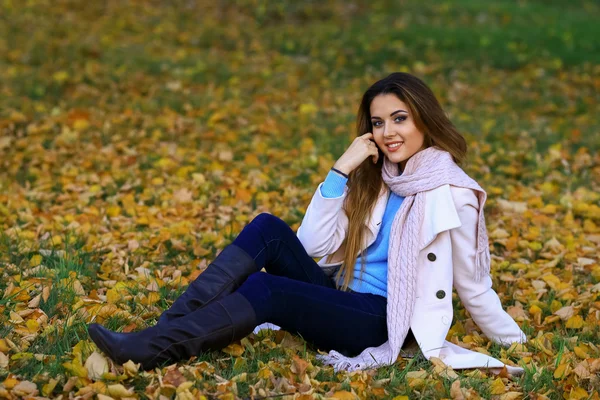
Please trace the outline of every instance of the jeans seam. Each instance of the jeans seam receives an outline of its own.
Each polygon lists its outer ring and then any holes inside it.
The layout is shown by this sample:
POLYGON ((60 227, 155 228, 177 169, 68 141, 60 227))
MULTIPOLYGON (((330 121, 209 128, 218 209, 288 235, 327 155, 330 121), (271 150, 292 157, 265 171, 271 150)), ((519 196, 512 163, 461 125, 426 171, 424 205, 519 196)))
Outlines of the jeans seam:
MULTIPOLYGON (((277 241, 281 242, 285 244, 289 247, 285 241, 279 238, 275 238, 270 240, 266 242, 265 246, 262 248, 254 258, 254 261, 256 261, 256 258, 267 248, 270 243, 277 241)), ((304 267, 301 266, 300 268, 306 277, 308 282, 315 284, 316 284, 310 275, 305 271, 304 267)), ((297 261, 297 258, 294 253, 294 251, 291 251, 291 253, 297 261)), ((297 264, 301 265, 301 262, 297 264)))
POLYGON ((267 247, 270 243, 277 240, 282 240, 280 239, 270 239, 266 244, 256 255, 253 259, 256 261, 256 259, 267 247))

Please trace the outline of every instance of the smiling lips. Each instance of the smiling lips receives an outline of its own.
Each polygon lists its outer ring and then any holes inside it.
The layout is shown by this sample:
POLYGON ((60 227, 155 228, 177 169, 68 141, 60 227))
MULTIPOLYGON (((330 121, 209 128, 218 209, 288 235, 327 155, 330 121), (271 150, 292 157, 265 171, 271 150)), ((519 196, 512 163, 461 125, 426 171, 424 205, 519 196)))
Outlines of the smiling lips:
POLYGON ((394 152, 400 148, 403 144, 405 142, 393 142, 395 143, 388 144, 386 145, 388 149, 390 152, 394 152))

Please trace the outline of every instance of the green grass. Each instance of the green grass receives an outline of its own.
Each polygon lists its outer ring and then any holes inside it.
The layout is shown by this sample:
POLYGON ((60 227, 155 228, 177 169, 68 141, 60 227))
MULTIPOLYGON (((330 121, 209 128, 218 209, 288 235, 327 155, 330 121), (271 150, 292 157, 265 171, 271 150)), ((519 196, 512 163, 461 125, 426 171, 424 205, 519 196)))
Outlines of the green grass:
POLYGON ((34 358, 25 358, 21 364, 9 372, 32 379, 33 380, 41 374, 46 374, 51 377, 56 377, 65 374, 65 370, 62 364, 69 360, 68 356, 74 346, 81 340, 90 340, 87 331, 86 324, 82 321, 75 320, 72 325, 65 327, 58 327, 44 337, 39 337, 32 343, 28 350, 28 354, 42 354, 51 358, 48 361, 44 360, 40 361, 34 358))
MULTIPOLYGON (((338 0, 322 8, 324 15, 314 10, 315 3, 296 4, 286 1, 276 5, 262 0, 257 8, 255 2, 242 2, 227 8, 245 22, 267 48, 285 58, 309 57, 311 63, 296 65, 303 77, 310 68, 325 71, 342 55, 348 64, 328 71, 329 78, 339 85, 367 69, 380 70, 387 64, 412 66, 415 62, 438 63, 449 76, 456 67, 474 67, 483 64, 502 69, 515 69, 528 64, 578 66, 586 63, 597 64, 600 60, 600 44, 595 39, 598 35, 597 19, 600 14, 600 7, 593 1, 571 2, 567 5, 557 2, 500 0, 490 3, 473 0, 457 0, 424 3, 416 0, 407 0, 399 2, 379 1, 371 3, 360 1, 346 5, 338 0), (342 12, 350 13, 351 18, 342 18, 342 26, 329 23, 329 14, 339 19, 342 12), (301 18, 307 18, 311 23, 298 23, 301 18)), ((214 23, 198 26, 195 12, 184 13, 170 5, 162 5, 166 17, 178 16, 178 30, 198 33, 192 40, 181 42, 174 34, 144 36, 146 30, 159 27, 164 19, 141 12, 142 26, 129 17, 126 25, 108 34, 118 41, 116 45, 102 48, 100 62, 111 67, 99 75, 85 74, 84 78, 110 96, 110 86, 123 82, 141 70, 150 75, 183 79, 199 79, 193 83, 226 82, 233 76, 248 80, 256 76, 256 70, 229 67, 220 57, 211 57, 210 51, 217 42, 227 58, 240 62, 239 51, 248 51, 249 37, 229 39, 228 26, 214 23), (175 60, 172 55, 177 48, 186 50, 188 56, 175 60), (137 38, 129 45, 124 38, 137 38)), ((45 69, 66 68, 73 73, 85 63, 86 48, 100 49, 97 36, 91 34, 84 42, 72 41, 53 49, 57 62, 50 67, 45 61, 50 54, 42 39, 36 37, 23 50, 28 56, 25 65, 45 69)), ((27 68, 21 77, 7 82, 20 94, 40 100, 47 98, 57 99, 64 95, 65 86, 49 83, 34 70, 27 68)), ((2 10, 6 16, 2 27, 8 32, 6 44, 12 47, 21 45, 29 33, 22 22, 27 18, 33 18, 41 6, 34 3, 29 7, 2 10)), ((138 105, 143 112, 155 112, 167 106, 182 113, 183 102, 181 97, 173 93, 164 92, 138 105)), ((46 15, 45 23, 51 37, 68 35, 69 30, 82 28, 85 18, 51 26, 53 20, 63 15, 57 13, 46 15)), ((191 93, 185 100, 195 107, 203 107, 208 101, 199 94, 191 93)), ((111 12, 102 6, 96 5, 84 11, 87 17, 111 12)), ((81 106, 93 106, 95 100, 82 98, 81 106)), ((275 86, 286 82, 275 75, 275 86)), ((209 6, 203 13, 214 13, 209 6)))

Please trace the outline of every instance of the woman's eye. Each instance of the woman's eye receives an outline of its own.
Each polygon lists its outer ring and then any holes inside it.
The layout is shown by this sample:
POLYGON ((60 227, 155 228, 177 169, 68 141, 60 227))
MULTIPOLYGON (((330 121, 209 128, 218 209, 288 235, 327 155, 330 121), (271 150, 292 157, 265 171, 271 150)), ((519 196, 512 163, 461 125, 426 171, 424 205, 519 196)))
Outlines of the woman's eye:
MULTIPOLYGON (((407 119, 407 117, 405 116, 399 116, 395 118, 395 121, 400 122, 401 122, 407 119)), ((378 124, 382 121, 377 121, 373 122, 373 124, 374 127, 379 127, 380 125, 378 124)))

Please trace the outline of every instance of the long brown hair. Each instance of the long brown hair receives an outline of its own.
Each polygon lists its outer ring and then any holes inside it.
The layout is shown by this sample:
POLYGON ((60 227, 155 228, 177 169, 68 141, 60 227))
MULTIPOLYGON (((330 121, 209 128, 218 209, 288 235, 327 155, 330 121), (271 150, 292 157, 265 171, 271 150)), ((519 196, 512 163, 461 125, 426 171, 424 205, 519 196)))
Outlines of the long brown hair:
MULTIPOLYGON (((424 147, 435 146, 450 153, 457 164, 461 164, 465 160, 467 147, 466 141, 446 115, 432 91, 422 80, 408 73, 396 72, 374 83, 364 94, 358 110, 356 128, 358 137, 372 130, 370 108, 371 102, 377 95, 394 94, 407 105, 417 128, 424 134, 424 147)), ((378 162, 373 164, 370 156, 349 174, 347 195, 343 207, 349 219, 348 232, 344 242, 346 244, 344 261, 337 275, 338 279, 344 273, 342 290, 346 290, 353 278, 353 272, 359 252, 361 257, 361 271, 365 271, 365 236, 367 224, 384 183, 382 176, 383 152, 378 148, 379 155, 378 162)), ((332 255, 328 255, 327 263, 331 260, 332 255)))

